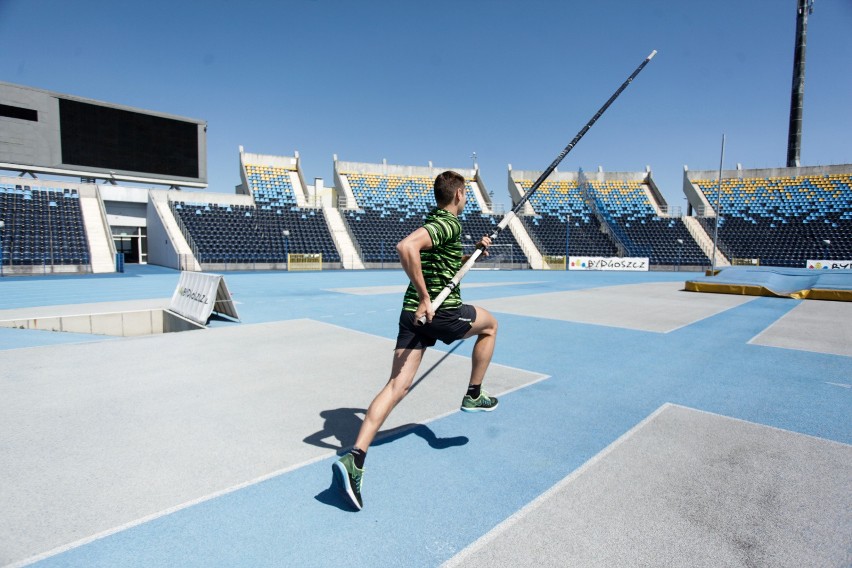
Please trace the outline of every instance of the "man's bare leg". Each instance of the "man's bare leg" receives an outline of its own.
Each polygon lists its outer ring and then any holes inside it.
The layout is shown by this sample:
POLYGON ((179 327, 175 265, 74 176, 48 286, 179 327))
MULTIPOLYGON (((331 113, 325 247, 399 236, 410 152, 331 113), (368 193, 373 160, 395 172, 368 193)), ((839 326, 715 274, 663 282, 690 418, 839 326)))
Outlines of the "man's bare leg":
POLYGON ((388 382, 370 404, 356 440, 355 447, 366 452, 381 427, 397 404, 407 395, 423 356, 425 349, 396 349, 394 353, 391 376, 388 382))
POLYGON ((370 405, 360 429, 354 448, 333 464, 335 482, 340 490, 346 495, 353 506, 360 510, 363 505, 361 494, 361 489, 366 451, 372 443, 377 433, 393 409, 408 393, 423 356, 425 349, 395 349, 394 354, 391 378, 374 399, 370 405))
POLYGON ((496 342, 498 324, 496 318, 489 312, 483 308, 475 307, 477 315, 476 319, 473 323, 470 331, 466 334, 465 339, 474 336, 478 336, 473 349, 471 374, 469 384, 473 386, 482 384, 486 372, 491 360, 496 342))

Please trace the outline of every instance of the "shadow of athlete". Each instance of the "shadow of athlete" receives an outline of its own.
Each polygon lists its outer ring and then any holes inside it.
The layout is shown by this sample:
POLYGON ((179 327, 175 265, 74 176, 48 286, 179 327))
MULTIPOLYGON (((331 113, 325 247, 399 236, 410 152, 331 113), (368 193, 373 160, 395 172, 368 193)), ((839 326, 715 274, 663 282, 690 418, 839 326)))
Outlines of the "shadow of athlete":
MULTIPOLYGON (((363 421, 358 415, 366 415, 366 409, 358 408, 340 408, 322 411, 319 415, 325 419, 323 429, 305 438, 304 442, 318 447, 338 450, 339 455, 344 454, 354 443, 363 421), (339 441, 337 445, 325 441, 333 438, 339 441)), ((464 445, 470 440, 465 436, 459 436, 444 438, 440 438, 426 425, 414 423, 409 423, 380 433, 376 436, 376 440, 372 445, 381 445, 395 441, 409 435, 416 435, 424 439, 432 449, 444 449, 464 445)))
POLYGON ((324 419, 323 429, 304 438, 303 442, 322 448, 337 450, 352 447, 363 420, 362 416, 366 414, 366 409, 360 408, 340 408, 321 411, 319 416, 324 419), (334 444, 325 441, 332 438, 336 439, 340 443, 334 444))
MULTIPOLYGON (((365 416, 368 410, 360 408, 340 408, 321 411, 320 416, 325 420, 323 429, 305 438, 304 442, 318 447, 337 450, 349 450, 355 444, 357 435, 363 423, 363 419, 357 415, 365 416), (330 438, 336 438, 340 445, 334 445, 325 441, 330 438)), ((452 354, 463 344, 465 340, 460 340, 414 382, 408 390, 409 393, 434 371, 452 354)), ((379 445, 400 438, 395 433, 403 429, 421 426, 414 424, 408 424, 378 435, 383 440, 375 445, 379 445), (385 440, 385 435, 392 435, 393 439, 385 440)), ((429 437, 421 434, 422 430, 414 432, 428 441, 433 448, 450 447, 433 444, 429 437)), ((438 440, 432 431, 424 427, 431 435, 433 439, 438 440)), ((345 453, 341 451, 339 455, 345 453)))

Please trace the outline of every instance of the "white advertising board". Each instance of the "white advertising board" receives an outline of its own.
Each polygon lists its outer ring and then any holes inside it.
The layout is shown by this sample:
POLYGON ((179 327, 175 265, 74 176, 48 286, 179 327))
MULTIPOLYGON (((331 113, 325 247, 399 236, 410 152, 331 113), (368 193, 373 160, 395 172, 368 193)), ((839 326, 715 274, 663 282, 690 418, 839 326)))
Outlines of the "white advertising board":
POLYGON ((649 271, 649 258, 645 257, 602 257, 580 256, 570 256, 568 270, 594 270, 617 271, 649 271))
POLYGON ((806 260, 806 266, 808 269, 821 270, 852 270, 852 260, 806 260))
POLYGON ((169 310, 202 325, 206 325, 208 319, 213 311, 239 320, 236 309, 222 275, 186 271, 182 273, 179 281, 170 303, 169 310))

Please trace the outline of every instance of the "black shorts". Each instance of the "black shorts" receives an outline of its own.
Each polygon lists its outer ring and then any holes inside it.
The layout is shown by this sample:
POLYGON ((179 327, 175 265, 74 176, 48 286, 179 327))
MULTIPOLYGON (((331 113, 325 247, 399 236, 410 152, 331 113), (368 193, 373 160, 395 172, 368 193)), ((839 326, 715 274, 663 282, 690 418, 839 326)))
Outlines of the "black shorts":
POLYGON ((415 325, 415 312, 402 310, 399 320, 399 330, 396 345, 396 349, 424 349, 435 345, 438 339, 448 344, 464 337, 469 333, 473 323, 476 319, 476 310, 474 306, 464 304, 456 309, 438 310, 430 323, 423 325, 415 325))

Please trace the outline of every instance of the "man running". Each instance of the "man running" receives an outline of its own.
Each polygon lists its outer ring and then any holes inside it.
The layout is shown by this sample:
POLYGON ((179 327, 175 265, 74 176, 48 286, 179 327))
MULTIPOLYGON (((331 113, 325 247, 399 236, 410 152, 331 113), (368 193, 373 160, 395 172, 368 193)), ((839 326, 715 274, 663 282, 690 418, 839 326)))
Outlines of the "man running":
MULTIPOLYGON (((462 255, 460 215, 466 203, 466 187, 464 177, 451 170, 438 175, 434 182, 434 193, 437 206, 428 215, 423 225, 399 242, 396 247, 403 268, 410 281, 404 297, 390 379, 370 404, 353 449, 334 464, 333 469, 336 484, 359 511, 363 505, 361 491, 366 453, 374 438, 390 413, 408 392, 426 349, 440 340, 448 344, 460 339, 477 336, 472 355, 472 365, 468 389, 462 400, 461 410, 467 412, 490 411, 496 409, 499 400, 480 389, 494 350, 498 325, 493 315, 483 308, 463 304, 458 285, 435 312, 430 305, 468 258, 462 255), (425 316, 425 324, 419 323, 425 316)), ((492 243, 486 235, 476 246, 487 249, 492 243)))

